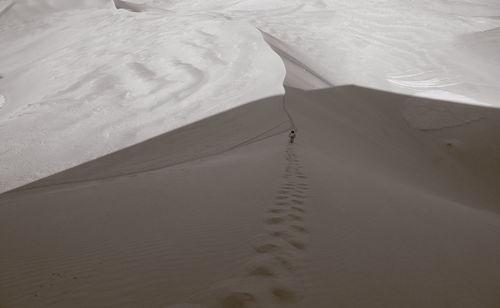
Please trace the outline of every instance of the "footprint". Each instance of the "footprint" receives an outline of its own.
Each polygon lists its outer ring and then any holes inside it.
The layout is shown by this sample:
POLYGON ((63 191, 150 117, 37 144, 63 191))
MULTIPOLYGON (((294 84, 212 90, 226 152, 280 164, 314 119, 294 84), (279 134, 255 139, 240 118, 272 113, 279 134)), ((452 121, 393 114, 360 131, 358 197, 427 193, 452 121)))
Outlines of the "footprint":
POLYGON ((296 297, 294 293, 290 290, 286 288, 282 287, 276 287, 272 289, 272 293, 275 298, 280 302, 285 303, 292 303, 296 301, 296 297))
POLYGON ((256 252, 261 253, 267 253, 278 248, 278 246, 274 244, 268 243, 269 244, 265 244, 258 246, 257 246, 254 248, 256 252))
POLYGON ((307 247, 306 246, 305 244, 295 240, 290 240, 289 243, 291 245, 297 249, 302 250, 303 250, 307 247))
POLYGON ((272 217, 274 218, 269 218, 264 221, 267 224, 278 224, 283 222, 284 220, 283 218, 277 217, 272 217))
POLYGON ((261 266, 258 266, 249 270, 249 274, 253 276, 258 276, 271 277, 275 276, 274 272, 270 269, 264 265, 259 265, 261 266))
POLYGON ((303 233, 307 233, 307 229, 305 227, 297 225, 293 225, 291 226, 290 227, 290 228, 299 232, 303 233))
POLYGON ((270 235, 274 237, 283 237, 287 235, 285 232, 281 231, 272 231, 274 232, 270 232, 270 235))
MULTIPOLYGON (((282 177, 284 178, 275 193, 274 202, 267 210, 267 217, 264 217, 263 223, 265 224, 264 233, 258 234, 252 241, 251 246, 255 252, 244 268, 244 277, 237 277, 217 284, 217 289, 211 288, 212 292, 207 297, 208 301, 203 301, 208 307, 237 308, 263 307, 260 302, 261 296, 266 299, 266 303, 273 307, 298 302, 298 296, 287 282, 293 282, 292 276, 296 270, 296 263, 308 245, 306 240, 308 231, 304 226, 304 214, 308 211, 303 206, 306 196, 306 192, 309 188, 306 181, 307 177, 302 170, 301 162, 297 159, 292 149, 287 151, 286 159, 288 163, 282 177), (214 295, 213 290, 218 291, 214 295)), ((194 299, 199 298, 203 300, 203 293, 199 293, 194 299)))
POLYGON ((289 214, 288 216, 294 220, 298 221, 302 221, 304 220, 303 217, 300 216, 295 214, 289 214))
POLYGON ((256 303, 256 298, 252 294, 244 292, 236 292, 222 299, 220 303, 220 307, 223 308, 241 308, 254 306, 256 303))
POLYGON ((271 209, 269 212, 277 214, 282 213, 285 211, 282 209, 271 209))
POLYGON ((295 271, 295 268, 290 261, 283 257, 276 257, 276 259, 283 268, 289 271, 295 271))
POLYGON ((300 208, 296 206, 292 206, 291 209, 302 213, 305 213, 305 210, 302 208, 300 208))

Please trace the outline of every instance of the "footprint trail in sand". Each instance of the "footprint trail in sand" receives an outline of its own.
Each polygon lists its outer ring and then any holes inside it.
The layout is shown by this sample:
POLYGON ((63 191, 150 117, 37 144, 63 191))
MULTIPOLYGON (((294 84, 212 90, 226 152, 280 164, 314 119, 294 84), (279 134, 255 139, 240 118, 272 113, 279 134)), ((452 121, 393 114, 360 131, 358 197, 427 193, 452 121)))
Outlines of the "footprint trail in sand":
MULTIPOLYGON (((294 145, 289 144, 286 149, 286 157, 287 163, 283 178, 283 182, 278 188, 274 197, 274 201, 267 210, 263 219, 265 232, 253 238, 252 245, 255 253, 246 264, 245 271, 242 276, 217 282, 211 288, 195 294, 188 301, 199 307, 207 307, 211 308, 220 307, 226 308, 237 307, 277 307, 293 303, 297 303, 300 299, 300 285, 295 276, 299 260, 307 248, 307 241, 308 233, 305 223, 307 210, 305 206, 306 202, 306 195, 309 187, 307 178, 302 169, 302 163, 295 153, 294 145)), ((190 305, 182 304, 168 307, 191 307, 190 305)))

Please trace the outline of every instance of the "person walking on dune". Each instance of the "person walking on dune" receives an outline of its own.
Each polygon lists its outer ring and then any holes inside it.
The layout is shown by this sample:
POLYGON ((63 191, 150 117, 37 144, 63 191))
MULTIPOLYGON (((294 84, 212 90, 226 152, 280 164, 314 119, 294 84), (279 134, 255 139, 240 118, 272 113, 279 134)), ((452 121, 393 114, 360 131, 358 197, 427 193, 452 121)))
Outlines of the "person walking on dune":
POLYGON ((290 143, 294 143, 294 138, 295 140, 296 135, 294 130, 291 130, 290 134, 289 132, 290 143))

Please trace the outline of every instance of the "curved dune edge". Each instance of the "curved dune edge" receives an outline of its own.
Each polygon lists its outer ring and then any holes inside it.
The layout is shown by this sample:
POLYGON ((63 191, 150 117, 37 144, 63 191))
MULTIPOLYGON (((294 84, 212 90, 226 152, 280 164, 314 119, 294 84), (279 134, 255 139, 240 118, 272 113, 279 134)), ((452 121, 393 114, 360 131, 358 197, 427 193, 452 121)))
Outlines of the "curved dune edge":
POLYGON ((500 271, 496 265, 500 255, 500 248, 495 244, 500 234, 499 197, 494 188, 499 182, 497 166, 500 112, 494 109, 421 99, 362 88, 350 86, 312 91, 305 91, 288 88, 284 101, 297 127, 298 133, 295 145, 288 145, 286 133, 288 127, 280 96, 251 103, 5 194, 0 197, 0 244, 4 252, 0 257, 0 305, 24 307, 48 305, 52 307, 87 306, 217 307, 227 305, 247 305, 305 307, 330 307, 333 302, 346 307, 441 306, 494 307, 500 282, 500 271), (422 130, 431 123, 415 121, 424 109, 427 121, 432 111, 440 122, 448 115, 452 124, 422 130), (456 120, 458 115, 465 119, 462 124, 456 120), (467 121, 470 116, 481 120, 467 121))

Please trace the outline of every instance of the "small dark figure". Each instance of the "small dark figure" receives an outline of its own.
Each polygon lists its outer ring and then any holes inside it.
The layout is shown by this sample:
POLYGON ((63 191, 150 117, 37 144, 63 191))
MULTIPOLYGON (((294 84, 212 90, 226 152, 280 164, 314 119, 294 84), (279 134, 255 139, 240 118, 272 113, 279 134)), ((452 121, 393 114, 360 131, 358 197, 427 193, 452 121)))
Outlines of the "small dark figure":
POLYGON ((295 130, 291 130, 290 134, 289 132, 290 143, 294 143, 294 138, 295 140, 296 135, 294 131, 295 130))

